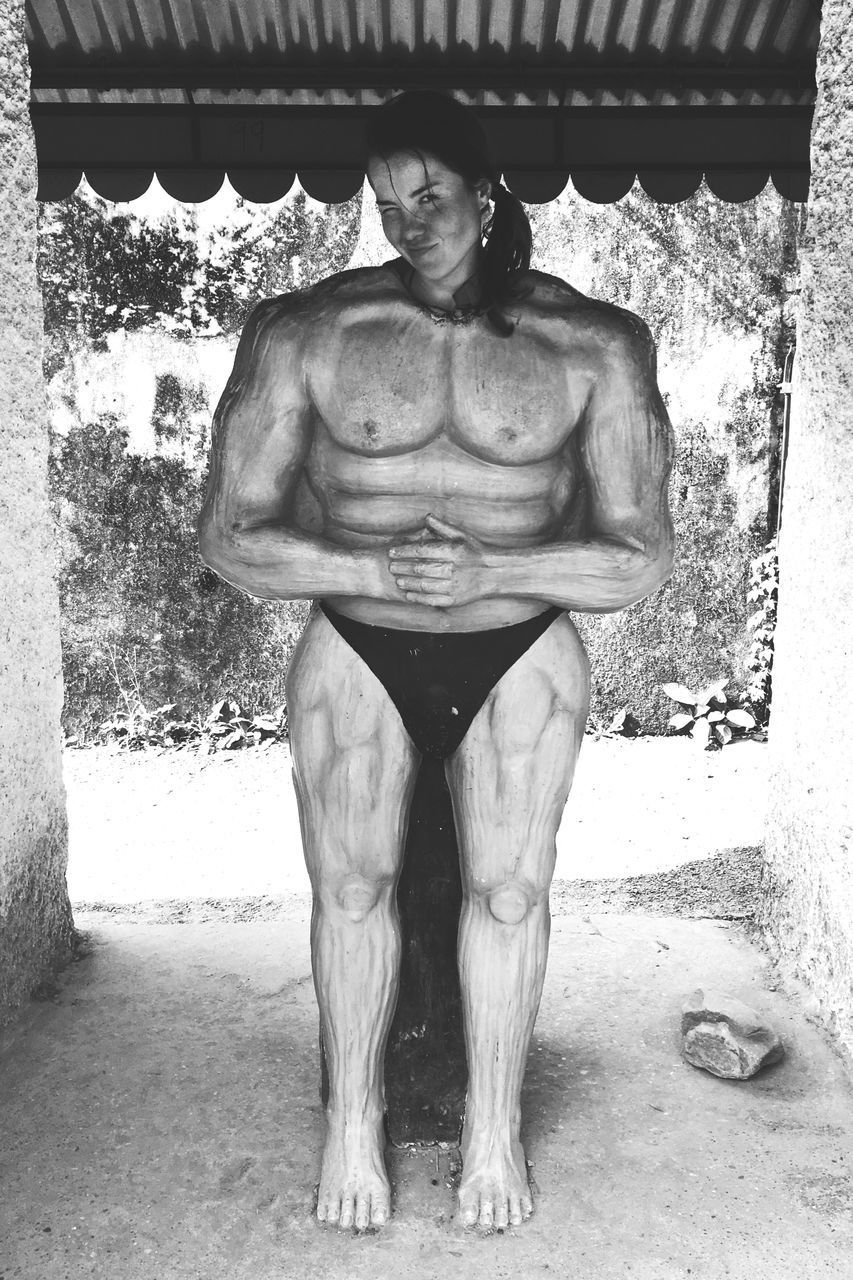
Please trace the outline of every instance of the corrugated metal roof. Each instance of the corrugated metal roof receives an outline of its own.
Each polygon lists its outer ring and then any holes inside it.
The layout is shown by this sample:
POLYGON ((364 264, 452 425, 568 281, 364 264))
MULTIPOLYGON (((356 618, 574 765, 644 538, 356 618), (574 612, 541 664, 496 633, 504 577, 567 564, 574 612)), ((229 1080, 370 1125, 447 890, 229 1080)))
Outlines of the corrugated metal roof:
MULTIPOLYGON (((62 107, 77 120, 77 153, 63 152, 69 169, 92 167, 82 150, 87 132, 97 148, 100 128, 81 106, 112 114, 123 108, 126 131, 147 110, 177 109, 191 102, 196 122, 224 109, 282 114, 335 109, 326 122, 333 130, 348 110, 355 118, 391 93, 417 84, 446 88, 477 108, 519 117, 531 110, 568 111, 574 133, 583 128, 585 108, 626 112, 626 121, 647 108, 681 112, 685 122, 707 107, 778 112, 769 133, 786 119, 795 127, 788 160, 769 155, 765 169, 789 176, 808 159, 792 152, 802 145, 802 122, 814 100, 814 69, 819 30, 819 6, 816 0, 27 0, 35 127, 44 139, 45 168, 57 172, 56 149, 47 138, 62 107)), ((539 170, 575 170, 572 157, 553 149, 539 170)), ((160 167, 153 152, 131 146, 124 162, 160 167)), ((183 163, 205 168, 217 163, 208 144, 203 165, 197 149, 183 163)), ((732 152, 732 168, 757 167, 754 154, 732 152)), ((333 147, 316 161, 330 169, 342 167, 333 147)), ((276 153, 256 169, 287 166, 288 155, 276 153)), ((524 154, 509 160, 521 171, 524 154)), ((685 164, 675 153, 671 168, 685 164)))

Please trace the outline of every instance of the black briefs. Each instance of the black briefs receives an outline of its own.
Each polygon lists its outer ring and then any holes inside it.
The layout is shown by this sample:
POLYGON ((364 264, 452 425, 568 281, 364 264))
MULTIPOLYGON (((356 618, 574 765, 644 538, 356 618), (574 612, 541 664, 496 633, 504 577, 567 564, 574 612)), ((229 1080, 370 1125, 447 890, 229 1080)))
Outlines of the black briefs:
POLYGON ((381 682, 397 708, 409 735, 420 754, 444 759, 458 748, 475 716, 498 681, 563 611, 554 605, 531 619, 507 626, 471 632, 439 633, 386 628, 350 619, 321 602, 321 610, 345 641, 351 646, 381 682))

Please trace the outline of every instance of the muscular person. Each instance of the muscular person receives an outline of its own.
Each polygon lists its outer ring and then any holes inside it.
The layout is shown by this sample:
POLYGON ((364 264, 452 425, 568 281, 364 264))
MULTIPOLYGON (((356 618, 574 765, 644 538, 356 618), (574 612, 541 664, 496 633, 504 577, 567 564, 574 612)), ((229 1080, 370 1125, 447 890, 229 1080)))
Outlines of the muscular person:
POLYGON ((533 1210, 519 1132, 522 1073, 545 974, 556 835, 588 712, 588 664, 568 611, 606 612, 623 608, 658 588, 671 572, 672 538, 666 495, 672 436, 656 384, 653 343, 644 324, 625 310, 588 299, 557 278, 528 270, 530 241, 501 295, 492 261, 521 210, 490 168, 478 130, 463 108, 437 95, 402 95, 395 130, 373 147, 368 172, 389 242, 401 256, 381 267, 341 273, 312 288, 264 303, 250 316, 215 421, 210 482, 200 525, 202 557, 225 580, 263 599, 319 599, 290 663, 287 686, 295 783, 314 901, 311 954, 331 1081, 317 1217, 344 1226, 382 1225, 391 1209, 383 1156, 383 1055, 397 992, 400 948, 395 899, 411 796, 421 753, 443 756, 456 819, 464 893, 459 952, 469 1083, 462 1148, 461 1215, 465 1224, 515 1226, 533 1210))

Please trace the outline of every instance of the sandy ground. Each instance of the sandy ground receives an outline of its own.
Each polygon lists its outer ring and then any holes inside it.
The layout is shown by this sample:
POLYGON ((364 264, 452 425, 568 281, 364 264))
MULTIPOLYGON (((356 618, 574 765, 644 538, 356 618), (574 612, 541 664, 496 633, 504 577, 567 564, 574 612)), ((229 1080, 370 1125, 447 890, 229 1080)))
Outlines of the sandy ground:
POLYGON ((221 756, 68 752, 66 765, 71 831, 70 885, 85 951, 62 976, 51 999, 27 1007, 0 1036, 0 1280, 398 1280, 499 1280, 554 1276, 593 1280, 844 1280, 853 1273, 853 1091, 844 1062, 808 1014, 804 994, 778 973, 741 922, 759 875, 767 748, 753 742, 702 756, 681 740, 586 741, 571 806, 561 830, 549 967, 528 1063, 522 1110, 537 1212, 528 1224, 502 1233, 463 1229, 456 1220, 453 1149, 388 1150, 395 1214, 387 1230, 362 1234, 319 1227, 311 1212, 324 1128, 318 1094, 317 1015, 310 975, 309 912, 285 747, 221 756), (723 1081, 688 1066, 680 1056, 680 1005, 696 987, 720 987, 755 1007, 782 1034, 784 1061, 746 1082, 723 1081))
MULTIPOLYGON (((65 752, 70 830, 69 890, 74 904, 127 904, 150 900, 226 899, 307 892, 309 887, 302 856, 287 746, 205 755, 193 751, 125 752, 98 748, 65 752)), ((573 790, 558 837, 557 880, 599 880, 666 872, 734 850, 755 849, 762 844, 766 801, 767 745, 746 740, 718 752, 697 752, 688 738, 598 739, 588 737, 583 745, 573 790)))
POLYGON ((276 922, 146 925, 118 921, 94 926, 92 953, 69 971, 54 1001, 34 1007, 0 1049, 0 1091, 15 1104, 0 1111, 0 1275, 5 1280, 348 1280, 498 1280, 549 1276, 582 1280, 773 1280, 847 1280, 853 1253, 853 1095, 841 1063, 760 954, 732 922, 615 915, 555 919, 545 993, 531 1048, 523 1104, 536 1210, 531 1222, 503 1234, 462 1229, 456 1218, 450 1151, 389 1151, 396 1214, 389 1229, 362 1235, 317 1226, 311 1212, 323 1131, 317 1080, 317 1019, 310 979, 307 913, 295 910, 276 922), (787 1048, 787 1059, 749 1082, 726 1082, 688 1066, 679 1055, 679 1013, 685 994, 710 980, 751 1003, 776 1025, 787 1048))

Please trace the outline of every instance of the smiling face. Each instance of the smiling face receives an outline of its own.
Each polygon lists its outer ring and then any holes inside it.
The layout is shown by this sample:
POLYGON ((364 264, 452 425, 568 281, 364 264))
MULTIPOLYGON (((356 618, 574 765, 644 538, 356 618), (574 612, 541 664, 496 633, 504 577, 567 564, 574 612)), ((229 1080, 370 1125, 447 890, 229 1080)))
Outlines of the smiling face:
POLYGON ((375 193, 385 235, 389 242, 414 269, 416 282, 425 301, 453 306, 453 294, 476 270, 481 238, 483 212, 488 206, 490 183, 485 178, 472 187, 462 176, 431 155, 400 151, 388 158, 372 157, 368 165, 368 178, 375 193))

